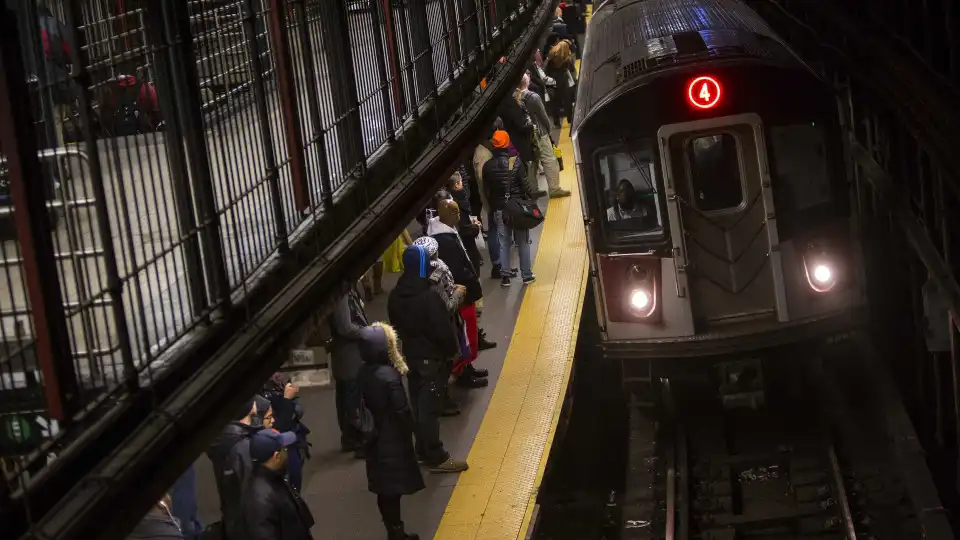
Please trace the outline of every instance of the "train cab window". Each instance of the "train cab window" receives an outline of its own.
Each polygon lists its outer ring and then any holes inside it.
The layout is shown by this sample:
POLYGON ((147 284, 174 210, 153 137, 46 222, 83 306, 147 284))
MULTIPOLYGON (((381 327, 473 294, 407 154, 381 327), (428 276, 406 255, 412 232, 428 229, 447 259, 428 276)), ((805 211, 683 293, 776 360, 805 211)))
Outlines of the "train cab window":
POLYGON ((610 231, 621 240, 626 240, 662 234, 664 214, 660 204, 656 164, 650 147, 640 147, 626 148, 622 147, 612 151, 601 153, 598 160, 603 195, 604 215, 610 231))
POLYGON ((770 129, 770 141, 775 185, 776 203, 778 207, 787 212, 801 212, 831 203, 833 199, 829 173, 827 154, 823 131, 814 122, 796 125, 774 126, 770 129))
POLYGON ((690 174, 693 203, 699 211, 711 212, 734 209, 740 206, 744 200, 739 159, 739 151, 736 137, 729 133, 720 133, 693 138, 686 141, 685 152, 690 174))

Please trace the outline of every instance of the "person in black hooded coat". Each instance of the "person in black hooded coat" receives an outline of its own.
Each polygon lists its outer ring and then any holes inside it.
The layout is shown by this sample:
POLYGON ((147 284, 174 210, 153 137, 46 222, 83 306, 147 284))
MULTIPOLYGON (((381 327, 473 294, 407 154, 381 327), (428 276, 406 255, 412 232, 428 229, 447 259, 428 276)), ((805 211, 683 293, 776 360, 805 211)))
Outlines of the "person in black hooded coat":
POLYGON ((361 329, 359 339, 360 354, 364 362, 358 375, 364 405, 372 416, 376 427, 376 437, 366 443, 365 454, 369 490, 377 495, 378 505, 390 540, 417 540, 419 536, 406 534, 401 517, 400 497, 421 491, 425 486, 419 467, 412 439, 416 426, 404 389, 402 378, 409 370, 399 350, 397 335, 391 326, 379 322, 361 329))

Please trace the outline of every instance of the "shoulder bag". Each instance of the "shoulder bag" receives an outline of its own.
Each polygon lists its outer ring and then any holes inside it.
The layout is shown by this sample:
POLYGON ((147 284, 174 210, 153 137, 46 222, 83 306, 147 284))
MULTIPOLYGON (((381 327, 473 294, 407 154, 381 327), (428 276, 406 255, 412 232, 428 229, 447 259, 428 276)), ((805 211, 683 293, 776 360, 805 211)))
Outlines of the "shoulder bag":
MULTIPOLYGON (((515 198, 510 196, 508 190, 507 199, 505 202, 504 211, 508 219, 510 227, 521 230, 527 230, 535 228, 544 222, 544 217, 536 201, 525 198, 515 198)), ((516 157, 510 157, 508 161, 508 170, 513 174, 516 157)))

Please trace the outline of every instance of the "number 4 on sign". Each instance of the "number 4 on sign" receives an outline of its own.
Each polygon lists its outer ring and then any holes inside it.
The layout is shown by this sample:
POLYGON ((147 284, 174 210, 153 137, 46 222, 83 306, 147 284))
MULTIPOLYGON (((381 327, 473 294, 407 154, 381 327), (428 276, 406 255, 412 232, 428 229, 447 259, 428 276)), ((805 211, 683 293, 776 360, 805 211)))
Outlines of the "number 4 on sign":
POLYGON ((699 94, 699 98, 705 102, 709 102, 712 97, 707 83, 703 81, 699 94))

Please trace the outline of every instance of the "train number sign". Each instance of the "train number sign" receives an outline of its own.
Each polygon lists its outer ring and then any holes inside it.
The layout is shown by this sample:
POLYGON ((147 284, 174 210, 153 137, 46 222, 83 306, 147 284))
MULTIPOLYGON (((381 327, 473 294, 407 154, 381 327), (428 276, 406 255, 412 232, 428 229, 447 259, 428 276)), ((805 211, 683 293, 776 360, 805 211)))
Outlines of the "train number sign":
POLYGON ((689 83, 687 91, 689 102, 695 107, 702 109, 710 109, 716 106, 719 102, 721 97, 722 91, 720 84, 713 77, 705 76, 701 76, 694 79, 689 83))

